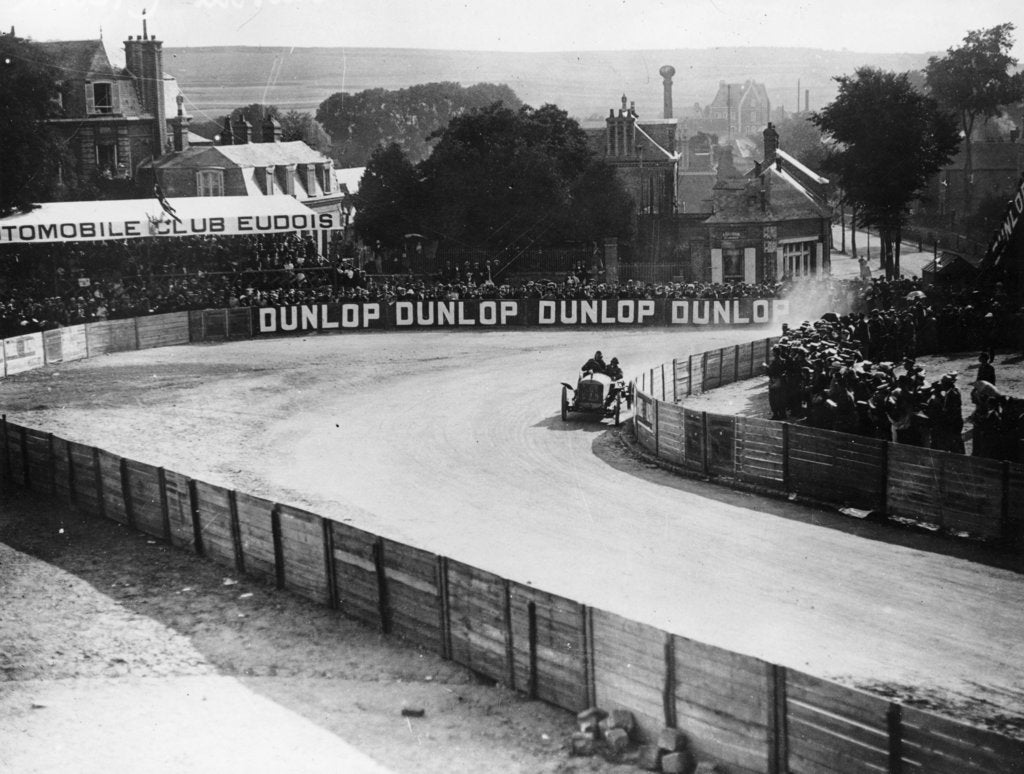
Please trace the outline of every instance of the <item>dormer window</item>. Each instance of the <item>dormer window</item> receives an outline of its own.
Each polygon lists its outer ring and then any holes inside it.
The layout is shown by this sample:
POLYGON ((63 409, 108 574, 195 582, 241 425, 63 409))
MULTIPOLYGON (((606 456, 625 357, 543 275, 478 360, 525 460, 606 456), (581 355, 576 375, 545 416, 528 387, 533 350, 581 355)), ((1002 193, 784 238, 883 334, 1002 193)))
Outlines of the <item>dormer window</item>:
POLYGON ((91 114, 112 114, 114 111, 114 92, 113 83, 109 82, 94 82, 86 84, 86 97, 88 112, 91 114))
POLYGON ((201 170, 196 173, 196 186, 197 196, 224 196, 224 190, 223 170, 215 169, 210 170, 201 170))

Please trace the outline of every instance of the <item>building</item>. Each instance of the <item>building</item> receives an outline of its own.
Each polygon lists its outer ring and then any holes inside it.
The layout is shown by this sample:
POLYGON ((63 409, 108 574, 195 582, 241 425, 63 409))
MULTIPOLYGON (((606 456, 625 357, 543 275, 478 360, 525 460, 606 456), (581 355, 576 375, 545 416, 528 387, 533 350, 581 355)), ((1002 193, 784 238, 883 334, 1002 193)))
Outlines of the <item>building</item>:
POLYGON ((720 135, 730 139, 760 132, 768 125, 771 115, 771 106, 765 85, 749 80, 742 83, 728 83, 722 80, 715 96, 710 104, 704 109, 702 119, 698 121, 700 130, 720 135))
POLYGON ((126 67, 118 68, 111 64, 102 40, 58 41, 38 44, 51 58, 64 77, 59 83, 60 116, 48 122, 66 144, 75 162, 74 174, 83 180, 98 175, 108 179, 133 180, 139 165, 172 149, 172 138, 182 137, 187 143, 189 118, 183 111, 168 109, 180 102, 181 95, 176 80, 163 71, 162 42, 148 34, 144 19, 142 35, 125 40, 126 67))

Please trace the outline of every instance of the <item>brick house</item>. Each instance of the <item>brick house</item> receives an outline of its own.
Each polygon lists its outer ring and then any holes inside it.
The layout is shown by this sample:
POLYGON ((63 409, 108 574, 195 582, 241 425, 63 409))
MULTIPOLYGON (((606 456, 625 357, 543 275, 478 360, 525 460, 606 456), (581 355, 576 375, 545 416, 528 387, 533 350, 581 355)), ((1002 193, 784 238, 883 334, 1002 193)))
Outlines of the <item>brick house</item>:
POLYGON ((718 91, 710 104, 705 108, 702 119, 697 121, 701 130, 731 138, 762 131, 768 124, 771 114, 771 106, 765 85, 749 80, 742 83, 728 83, 724 80, 719 83, 718 91))
POLYGON ((74 160, 77 175, 86 178, 99 174, 109 179, 132 180, 140 164, 173 148, 172 136, 187 144, 189 118, 182 110, 174 111, 167 108, 182 101, 176 80, 163 72, 162 42, 147 33, 144 20, 143 35, 125 40, 126 67, 120 68, 111 65, 102 40, 57 41, 38 44, 52 59, 63 75, 59 85, 60 116, 49 120, 49 124, 67 146, 74 160))

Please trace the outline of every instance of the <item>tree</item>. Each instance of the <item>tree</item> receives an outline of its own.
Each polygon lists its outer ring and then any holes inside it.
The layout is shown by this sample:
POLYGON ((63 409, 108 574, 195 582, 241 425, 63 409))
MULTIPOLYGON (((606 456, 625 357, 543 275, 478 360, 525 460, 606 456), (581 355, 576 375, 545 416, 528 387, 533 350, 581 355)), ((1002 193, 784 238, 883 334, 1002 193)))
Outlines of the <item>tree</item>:
POLYGON ((386 247, 396 247, 402 244, 404 234, 418 231, 416 214, 420 209, 423 196, 416 169, 396 142, 385 147, 379 146, 372 154, 361 179, 355 201, 356 212, 353 227, 356 234, 365 242, 371 244, 379 243, 386 247))
POLYGON ((494 248, 597 240, 610 235, 628 236, 630 199, 613 171, 591 153, 580 125, 554 104, 536 109, 526 106, 514 111, 497 102, 489 107, 457 116, 443 129, 430 137, 438 141, 432 153, 418 168, 428 198, 426 208, 430 216, 422 231, 469 245, 494 248))
POLYGON ((931 56, 924 71, 926 86, 939 105, 957 116, 964 142, 964 164, 963 197, 965 213, 970 211, 972 198, 971 181, 973 170, 973 136, 978 118, 989 118, 999 115, 1001 106, 1019 100, 1024 78, 1021 74, 1011 74, 1010 70, 1016 66, 1018 60, 1012 56, 1014 23, 1005 23, 988 29, 969 31, 961 45, 947 49, 946 55, 941 57, 931 56))
POLYGON ((915 91, 906 74, 886 72, 870 67, 861 67, 853 75, 834 78, 839 85, 836 99, 813 117, 813 121, 833 143, 823 163, 823 169, 838 175, 845 199, 856 210, 855 225, 877 227, 881 238, 883 262, 888 278, 899 274, 898 246, 911 203, 923 189, 928 178, 951 160, 959 144, 957 128, 951 117, 940 109, 934 100, 915 91))
POLYGON ((363 166, 376 147, 397 143, 414 164, 430 154, 429 135, 446 126, 453 117, 470 110, 484 107, 498 101, 514 109, 522 104, 509 86, 483 83, 465 87, 452 81, 417 85, 399 90, 371 89, 352 94, 341 92, 333 94, 318 107, 315 117, 331 137, 333 145, 333 157, 340 166, 363 166))
POLYGON ((3 107, 3 115, 0 121, 0 202, 0 217, 31 203, 50 199, 56 191, 60 163, 66 155, 57 138, 46 123, 47 119, 60 116, 57 72, 44 52, 30 41, 11 35, 0 34, 0 103, 3 107))
POLYGON ((331 139, 319 122, 310 113, 292 110, 279 117, 282 134, 281 141, 303 141, 312 148, 324 154, 329 154, 331 147, 331 139))

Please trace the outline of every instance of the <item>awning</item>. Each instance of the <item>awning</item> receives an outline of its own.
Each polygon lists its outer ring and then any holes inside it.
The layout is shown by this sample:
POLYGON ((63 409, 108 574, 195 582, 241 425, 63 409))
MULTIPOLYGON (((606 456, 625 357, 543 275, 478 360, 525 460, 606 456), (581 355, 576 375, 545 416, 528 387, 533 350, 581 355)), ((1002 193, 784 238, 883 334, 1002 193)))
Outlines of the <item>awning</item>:
POLYGON ((145 199, 45 203, 27 213, 19 213, 0 219, 0 244, 116 240, 150 237, 177 237, 195 235, 230 235, 342 229, 341 217, 335 212, 315 212, 288 195, 264 196, 187 197, 168 199, 166 209, 156 197, 145 199))

